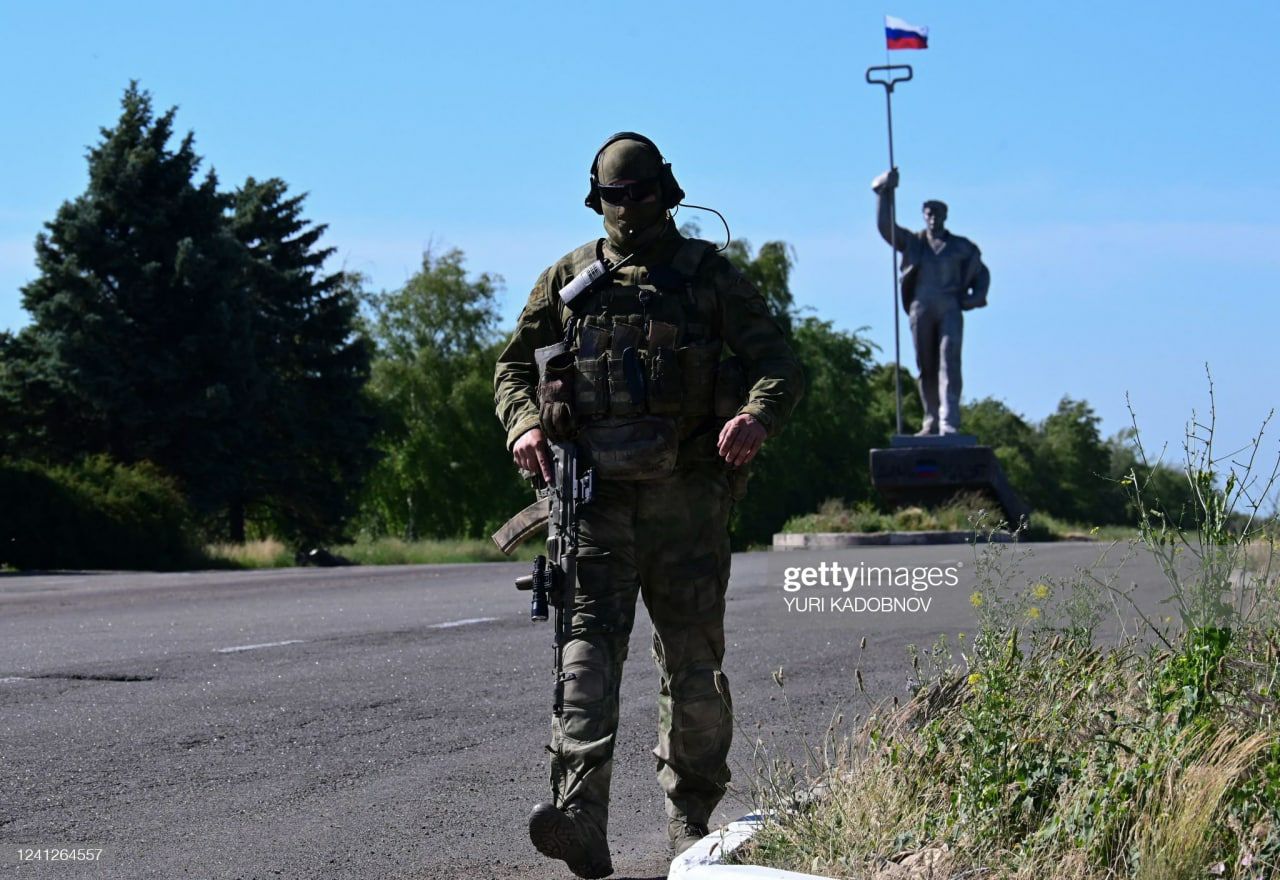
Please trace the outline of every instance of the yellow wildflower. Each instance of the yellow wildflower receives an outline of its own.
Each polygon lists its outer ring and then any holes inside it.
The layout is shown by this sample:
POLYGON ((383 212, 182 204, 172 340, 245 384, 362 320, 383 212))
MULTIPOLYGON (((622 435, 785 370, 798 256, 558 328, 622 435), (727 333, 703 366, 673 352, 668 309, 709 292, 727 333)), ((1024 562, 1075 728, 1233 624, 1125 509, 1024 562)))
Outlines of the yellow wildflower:
POLYGON ((972 672, 967 678, 967 682, 971 685, 975 685, 980 682, 982 677, 980 672, 972 672))
POLYGON ((984 601, 981 592, 975 590, 970 597, 970 603, 973 607, 977 608, 982 606, 984 601))
POLYGON ((1039 583, 1034 586, 1032 593, 1036 599, 1044 600, 1050 595, 1050 589, 1048 585, 1044 583, 1039 583))
POLYGON ((1040 618, 1041 612, 1039 608, 1035 606, 1031 606, 1027 611, 1027 615, 1029 618, 1034 620, 1040 618))

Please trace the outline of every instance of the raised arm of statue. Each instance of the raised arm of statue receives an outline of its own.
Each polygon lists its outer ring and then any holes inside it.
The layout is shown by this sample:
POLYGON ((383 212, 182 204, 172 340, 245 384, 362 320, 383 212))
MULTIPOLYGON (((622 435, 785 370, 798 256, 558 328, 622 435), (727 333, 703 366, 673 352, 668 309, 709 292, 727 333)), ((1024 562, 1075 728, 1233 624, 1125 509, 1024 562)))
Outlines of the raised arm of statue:
POLYGON ((898 181, 898 172, 896 168, 881 174, 872 183, 872 188, 877 196, 877 225, 880 233, 886 242, 892 244, 900 251, 905 251, 912 235, 911 231, 893 223, 893 209, 894 194, 898 181))

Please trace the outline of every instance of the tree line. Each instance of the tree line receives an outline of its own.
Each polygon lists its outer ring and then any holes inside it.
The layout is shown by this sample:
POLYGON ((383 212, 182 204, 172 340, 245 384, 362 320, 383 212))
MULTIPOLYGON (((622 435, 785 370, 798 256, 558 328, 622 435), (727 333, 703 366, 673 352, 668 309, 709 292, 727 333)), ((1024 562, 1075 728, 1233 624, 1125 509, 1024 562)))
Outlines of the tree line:
MULTIPOLYGON (((148 92, 132 82, 123 95, 120 117, 89 150, 86 191, 63 204, 35 240, 37 277, 21 290, 30 325, 0 338, 0 563, 21 567, 115 566, 174 567, 190 563, 202 542, 276 536, 300 546, 336 542, 354 536, 483 537, 529 500, 529 487, 519 481, 494 414, 491 376, 506 335, 499 313, 500 276, 468 274, 461 250, 425 253, 419 269, 399 290, 371 292, 360 274, 325 269, 335 249, 320 245, 326 227, 304 216, 304 198, 275 176, 224 189, 212 169, 202 175, 191 132, 173 144, 176 107, 157 115, 148 92)), ((787 519, 837 495, 851 502, 872 500, 866 449, 886 443, 894 423, 893 372, 861 330, 845 331, 797 306, 789 283, 795 256, 787 244, 735 241, 726 254, 764 293, 807 372, 808 392, 789 426, 758 457, 748 495, 734 510, 735 539, 740 546, 766 540, 787 519)), ((1108 480, 1132 463, 1123 436, 1104 441, 1089 405, 1065 398, 1054 414, 1034 425, 993 399, 966 407, 967 426, 995 448, 1012 481, 1037 509, 1090 524, 1130 520, 1126 496, 1108 480)), ((905 413, 921 411, 910 375, 905 376, 905 413)))

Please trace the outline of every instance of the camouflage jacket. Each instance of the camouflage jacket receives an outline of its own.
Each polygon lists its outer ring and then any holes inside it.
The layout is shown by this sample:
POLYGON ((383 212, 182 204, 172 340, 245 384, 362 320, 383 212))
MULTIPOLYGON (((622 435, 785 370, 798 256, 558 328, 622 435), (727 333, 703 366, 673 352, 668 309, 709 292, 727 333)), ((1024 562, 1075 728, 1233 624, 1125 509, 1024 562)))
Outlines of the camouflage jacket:
MULTIPOLYGON (((705 326, 689 327, 690 332, 720 339, 743 362, 750 386, 746 401, 737 412, 752 414, 766 429, 770 438, 778 434, 804 391, 803 371, 757 288, 722 255, 710 251, 700 262, 690 288, 699 303, 694 319, 701 315, 705 326)), ((498 358, 494 380, 496 412, 506 431, 508 450, 527 431, 540 425, 534 350, 563 340, 571 312, 560 300, 558 291, 572 280, 587 254, 601 253, 613 262, 621 257, 606 240, 595 240, 567 254, 543 272, 532 289, 512 337, 498 358)), ((650 249, 650 254, 617 271, 613 285, 643 287, 650 283, 650 269, 659 272, 669 265, 687 239, 671 228, 650 249)), ((586 314, 599 314, 603 297, 592 291, 586 314)))

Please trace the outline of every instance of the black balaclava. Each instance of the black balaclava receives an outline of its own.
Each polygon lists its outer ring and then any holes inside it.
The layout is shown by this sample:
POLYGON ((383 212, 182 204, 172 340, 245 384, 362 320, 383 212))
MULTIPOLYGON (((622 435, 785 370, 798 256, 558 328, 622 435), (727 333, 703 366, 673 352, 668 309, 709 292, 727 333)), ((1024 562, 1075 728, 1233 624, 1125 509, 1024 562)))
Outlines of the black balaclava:
MULTIPOLYGON (((659 188, 653 201, 636 203, 628 201, 621 205, 612 205, 607 202, 601 202, 605 228, 610 242, 622 253, 627 254, 635 252, 656 240, 664 228, 667 212, 663 205, 667 195, 659 188)), ((614 142, 604 149, 599 156, 596 175, 599 183, 610 184, 622 181, 637 181, 660 177, 662 165, 659 155, 649 146, 633 139, 623 139, 614 142)))

